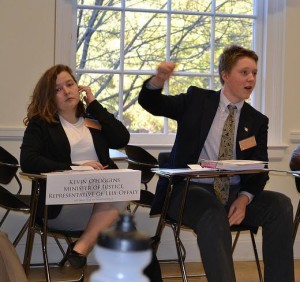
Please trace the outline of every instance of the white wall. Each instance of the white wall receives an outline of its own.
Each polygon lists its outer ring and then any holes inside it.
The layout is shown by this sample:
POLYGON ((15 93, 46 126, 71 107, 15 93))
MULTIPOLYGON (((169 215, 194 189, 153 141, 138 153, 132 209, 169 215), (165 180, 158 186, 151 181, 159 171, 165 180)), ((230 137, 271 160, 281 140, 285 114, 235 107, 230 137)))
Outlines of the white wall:
MULTIPOLYGON (((22 120, 25 116, 29 98, 38 79, 47 68, 54 64, 55 12, 55 0, 32 0, 26 1, 12 0, 10 1, 1 1, 0 16, 0 32, 1 36, 0 53, 1 62, 0 67, 1 101, 0 108, 0 144, 19 158, 19 149, 21 142, 21 137, 19 133, 23 126, 22 120)), ((15 216, 11 216, 2 229, 7 232, 12 241, 27 217, 17 214, 15 216)), ((42 260, 40 245, 40 240, 36 240, 38 250, 34 251, 33 257, 36 257, 35 261, 42 260)), ((25 240, 22 240, 17 249, 22 259, 23 259, 24 246, 25 240)), ((30 182, 22 179, 26 194, 30 192, 30 182)))
MULTIPOLYGON (((55 0, 29 0, 23 1, 12 0, 2 1, 0 12, 0 32, 1 36, 0 53, 1 62, 0 67, 1 96, 0 113, 0 145, 5 147, 18 158, 23 126, 22 121, 26 113, 28 99, 38 78, 47 68, 54 64, 55 36, 55 0)), ((298 34, 300 26, 300 1, 294 0, 287 0, 286 13, 286 43, 284 73, 284 102, 283 106, 284 115, 283 142, 287 147, 283 157, 273 158, 271 162, 271 167, 282 169, 288 169, 288 163, 292 151, 300 139, 300 122, 299 91, 300 41, 298 34)), ((267 188, 285 193, 292 198, 295 209, 300 197, 296 191, 293 178, 285 175, 272 173, 267 188)), ((246 233, 240 239, 234 258, 238 260, 253 259, 249 237, 246 233)), ((149 219, 147 210, 139 210, 136 218, 139 228, 152 234, 155 232, 155 225, 158 219, 149 219)), ((188 260, 199 260, 199 253, 196 246, 194 235, 187 231, 184 235, 184 243, 188 250, 188 260)), ((159 257, 164 258, 172 255, 176 255, 174 247, 171 241, 171 234, 168 229, 163 238, 159 251, 159 257)), ((14 214, 3 228, 9 235, 12 240, 18 229, 27 217, 14 214)), ((42 261, 40 246, 40 241, 36 239, 33 257, 33 262, 42 261)), ((295 246, 295 258, 300 258, 300 231, 295 246)), ((60 257, 57 249, 53 247, 50 254, 50 260, 55 261, 60 257)), ((164 148, 151 148, 146 148, 156 156, 160 150, 168 150, 164 148)), ((22 257, 24 246, 24 239, 17 248, 20 255, 22 257)), ((29 182, 22 178, 26 193, 30 191, 29 182)), ((261 233, 256 238, 259 249, 261 249, 261 233)), ((150 189, 155 190, 156 176, 151 182, 150 189)), ((126 166, 126 162, 119 165, 126 166)), ((88 259, 93 262, 92 256, 88 259)))

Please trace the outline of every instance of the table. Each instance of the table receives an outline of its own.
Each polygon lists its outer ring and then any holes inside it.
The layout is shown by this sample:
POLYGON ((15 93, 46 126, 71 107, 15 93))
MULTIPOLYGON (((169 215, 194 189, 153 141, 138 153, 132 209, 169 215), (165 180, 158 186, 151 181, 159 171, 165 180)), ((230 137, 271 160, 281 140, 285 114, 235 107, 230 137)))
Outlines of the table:
POLYGON ((167 214, 169 206, 171 195, 172 194, 174 177, 183 177, 185 180, 185 184, 181 204, 179 208, 179 216, 176 222, 176 227, 174 228, 172 227, 174 233, 176 249, 177 249, 178 258, 182 275, 183 281, 187 282, 187 274, 185 269, 184 260, 185 255, 182 250, 182 244, 180 238, 180 231, 182 223, 183 213, 189 184, 191 179, 204 178, 227 177, 243 174, 252 174, 261 173, 269 171, 268 169, 241 170, 220 170, 214 169, 202 170, 180 169, 168 170, 170 169, 154 169, 154 171, 158 176, 168 178, 169 181, 163 206, 162 210, 154 237, 154 248, 156 252, 160 241, 161 237, 164 227, 168 221, 167 214))
POLYGON ((114 161, 120 161, 127 160, 127 155, 124 153, 118 150, 114 149, 109 149, 110 158, 114 161))

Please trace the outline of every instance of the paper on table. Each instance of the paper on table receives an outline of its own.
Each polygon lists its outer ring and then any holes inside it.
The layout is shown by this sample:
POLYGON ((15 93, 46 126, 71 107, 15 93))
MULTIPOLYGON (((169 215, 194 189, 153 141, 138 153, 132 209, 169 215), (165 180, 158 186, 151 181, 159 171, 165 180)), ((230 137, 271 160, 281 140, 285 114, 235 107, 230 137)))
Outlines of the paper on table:
POLYGON ((71 166, 71 169, 77 171, 89 171, 94 170, 94 168, 90 166, 83 166, 79 165, 81 166, 71 166))
POLYGON ((60 175, 75 174, 73 175, 82 174, 100 174, 113 173, 114 171, 118 173, 119 172, 125 172, 134 170, 132 169, 104 169, 102 170, 94 169, 88 166, 87 170, 83 170, 79 169, 80 170, 72 170, 56 171, 45 173, 41 173, 41 175, 53 175, 55 174, 60 175))
POLYGON ((240 170, 259 169, 264 169, 267 162, 262 161, 250 160, 222 160, 218 161, 206 160, 201 160, 201 166, 204 167, 220 169, 229 170, 240 170))
MULTIPOLYGON (((216 169, 207 168, 203 168, 199 165, 195 165, 195 168, 163 168, 159 169, 159 168, 152 169, 152 171, 162 173, 173 175, 179 174, 192 173, 198 172, 211 171, 216 171, 216 169)), ((194 166, 193 164, 192 166, 194 166)))
POLYGON ((189 164, 188 166, 193 170, 198 170, 203 171, 207 170, 205 171, 210 170, 216 170, 215 168, 205 167, 203 167, 199 164, 189 164))

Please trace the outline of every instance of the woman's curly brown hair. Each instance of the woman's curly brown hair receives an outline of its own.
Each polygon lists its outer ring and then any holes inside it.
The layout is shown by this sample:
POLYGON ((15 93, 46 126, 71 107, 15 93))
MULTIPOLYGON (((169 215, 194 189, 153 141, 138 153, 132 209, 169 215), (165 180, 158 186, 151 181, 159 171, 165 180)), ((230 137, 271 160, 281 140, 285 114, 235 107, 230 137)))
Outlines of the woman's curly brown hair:
MULTIPOLYGON (((31 101, 27 109, 27 115, 23 121, 26 127, 28 124, 29 120, 34 117, 38 117, 42 120, 48 123, 53 123, 58 122, 57 116, 58 112, 57 106, 55 101, 56 91, 56 83, 57 77, 61 72, 65 71, 69 73, 77 85, 77 82, 70 67, 65 65, 59 64, 48 69, 41 77, 36 85, 31 97, 31 101)), ((84 105, 82 101, 78 103, 77 109, 76 116, 81 116, 85 114, 85 110, 84 105)))

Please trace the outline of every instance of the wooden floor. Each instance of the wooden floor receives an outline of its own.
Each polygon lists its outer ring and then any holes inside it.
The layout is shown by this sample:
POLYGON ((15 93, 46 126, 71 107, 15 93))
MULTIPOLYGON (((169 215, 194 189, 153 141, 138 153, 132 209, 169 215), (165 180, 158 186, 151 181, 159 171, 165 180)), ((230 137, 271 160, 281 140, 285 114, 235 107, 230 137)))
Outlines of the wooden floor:
MULTIPOLYGON (((236 277, 238 282, 255 282, 259 281, 258 276, 257 270, 255 262, 235 262, 236 277)), ((78 271, 66 266, 62 268, 57 267, 51 268, 51 273, 52 281, 69 281, 76 281, 80 274, 78 271)), ((180 271, 177 264, 161 264, 162 273, 164 282, 170 282, 183 281, 179 278, 167 278, 167 277, 179 275, 180 271)), ((44 275, 43 268, 31 268, 29 275, 29 282, 45 281, 45 277, 44 275)), ((204 272, 200 263, 187 263, 186 265, 188 274, 200 274, 204 272)), ((85 270, 85 282, 89 282, 89 278, 90 274, 98 268, 95 266, 87 266, 85 270)), ((295 260, 295 272, 296 282, 300 282, 300 260, 295 260)), ((204 278, 190 278, 188 282, 193 282, 198 281, 205 282, 208 280, 204 278)))

